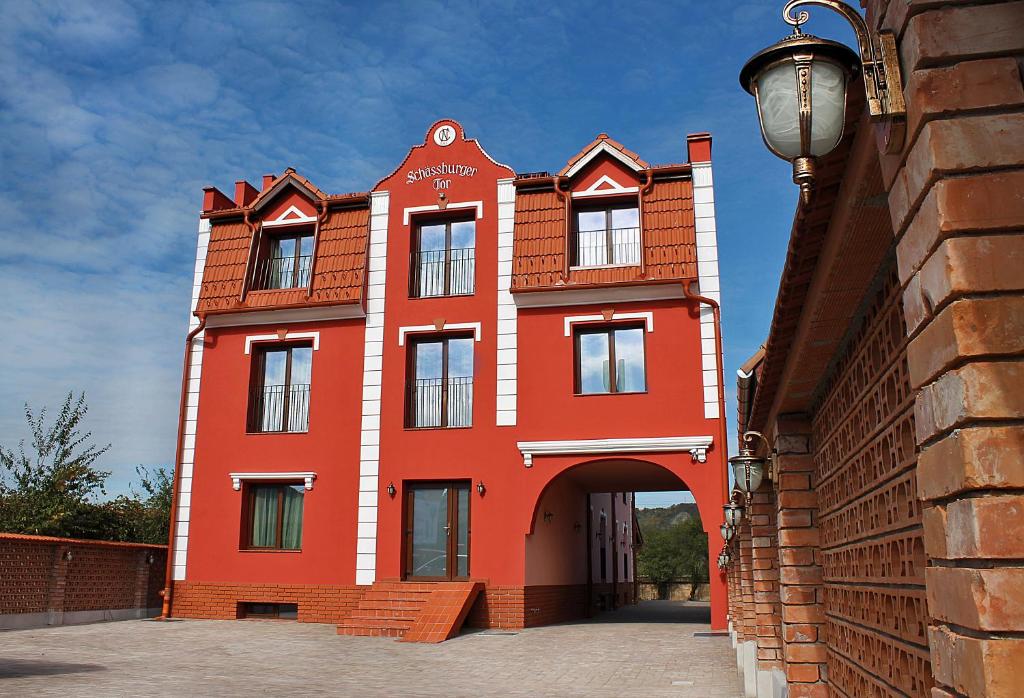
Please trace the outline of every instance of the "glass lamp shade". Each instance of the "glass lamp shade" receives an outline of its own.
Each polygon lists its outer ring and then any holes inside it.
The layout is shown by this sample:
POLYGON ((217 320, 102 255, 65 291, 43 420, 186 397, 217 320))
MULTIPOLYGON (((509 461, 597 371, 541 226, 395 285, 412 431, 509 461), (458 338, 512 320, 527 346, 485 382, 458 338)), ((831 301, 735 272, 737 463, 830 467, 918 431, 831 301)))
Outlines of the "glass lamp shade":
POLYGON ((725 522, 729 525, 735 527, 739 525, 743 515, 743 507, 740 506, 734 503, 729 503, 723 507, 725 522))
POLYGON ((838 145, 844 129, 847 87, 859 64, 859 59, 854 52, 842 44, 799 33, 788 37, 752 57, 741 71, 740 80, 744 88, 755 96, 763 138, 770 150, 779 157, 791 161, 796 158, 824 156, 838 145))
POLYGON ((724 541, 728 542, 732 538, 733 532, 733 528, 727 524, 722 524, 720 527, 720 532, 724 541))
POLYGON ((737 488, 745 494, 756 491, 760 487, 764 474, 764 460, 755 456, 753 450, 744 448, 739 455, 728 459, 733 468, 734 477, 737 488))

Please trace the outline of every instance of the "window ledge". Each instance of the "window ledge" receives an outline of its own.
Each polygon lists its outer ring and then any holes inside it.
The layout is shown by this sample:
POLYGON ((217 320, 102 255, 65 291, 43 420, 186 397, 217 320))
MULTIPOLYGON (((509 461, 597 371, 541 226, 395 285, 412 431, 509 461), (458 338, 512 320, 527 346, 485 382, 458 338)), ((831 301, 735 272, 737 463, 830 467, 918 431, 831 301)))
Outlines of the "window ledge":
POLYGON ((237 552, 244 553, 283 553, 290 554, 301 553, 303 549, 287 549, 265 548, 239 548, 237 552))

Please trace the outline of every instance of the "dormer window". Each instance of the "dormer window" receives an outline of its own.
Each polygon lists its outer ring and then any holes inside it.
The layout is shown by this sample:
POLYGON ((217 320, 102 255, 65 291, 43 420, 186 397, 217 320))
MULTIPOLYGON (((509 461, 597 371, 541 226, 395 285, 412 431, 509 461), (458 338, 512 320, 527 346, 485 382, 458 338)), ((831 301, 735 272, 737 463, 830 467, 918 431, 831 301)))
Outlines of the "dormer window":
POLYGON ((298 288, 304 288, 309 286, 311 275, 313 255, 313 232, 310 230, 301 232, 292 232, 270 235, 265 239, 258 259, 254 277, 253 290, 259 290, 298 288))
POLYGON ((572 267, 639 266, 641 252, 639 210, 634 203, 581 208, 575 209, 572 251, 572 267))

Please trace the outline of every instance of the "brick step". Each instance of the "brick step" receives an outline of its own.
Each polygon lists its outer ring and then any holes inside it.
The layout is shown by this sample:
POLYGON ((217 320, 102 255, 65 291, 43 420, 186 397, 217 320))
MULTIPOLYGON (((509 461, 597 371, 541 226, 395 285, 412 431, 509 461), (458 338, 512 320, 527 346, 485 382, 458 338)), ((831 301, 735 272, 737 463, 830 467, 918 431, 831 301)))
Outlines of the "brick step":
POLYGON ((375 622, 379 620, 388 620, 407 621, 412 622, 419 614, 419 610, 412 611, 396 609, 356 609, 349 617, 344 620, 348 623, 369 622, 375 622))
POLYGON ((403 638, 407 629, 402 628, 382 627, 340 624, 337 627, 337 635, 364 637, 378 637, 403 638))
POLYGON ((358 604, 356 610, 361 611, 391 610, 415 613, 423 608, 423 603, 398 601, 393 602, 385 601, 367 601, 363 600, 358 604))
POLYGON ((371 589, 364 594, 362 601, 370 602, 391 603, 425 603, 430 596, 430 592, 411 592, 389 591, 375 591, 371 589))

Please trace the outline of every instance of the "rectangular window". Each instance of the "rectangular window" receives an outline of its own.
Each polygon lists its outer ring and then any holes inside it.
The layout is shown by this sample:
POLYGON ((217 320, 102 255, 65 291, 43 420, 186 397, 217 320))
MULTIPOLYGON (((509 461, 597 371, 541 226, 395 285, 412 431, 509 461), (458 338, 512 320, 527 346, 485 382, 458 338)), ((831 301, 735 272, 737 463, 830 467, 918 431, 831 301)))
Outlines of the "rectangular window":
POLYGON ((253 286, 253 290, 261 290, 309 287, 312 267, 313 251, 313 232, 303 232, 269 237, 264 243, 257 262, 253 286))
POLYGON ((575 392, 582 395, 641 392, 646 391, 644 344, 644 328, 635 326, 607 327, 578 329, 575 333, 575 392))
POLYGON ((467 427, 472 425, 473 385, 473 337, 445 337, 417 339, 410 342, 407 393, 406 426, 410 428, 434 428, 467 427))
POLYGON ((575 215, 574 242, 572 252, 572 267, 633 266, 640 264, 640 227, 638 207, 633 204, 576 210, 575 215))
POLYGON ((297 619, 298 606, 294 603, 274 603, 242 602, 238 604, 237 617, 242 618, 274 619, 291 620, 297 619))
POLYGON ((417 225, 414 234, 410 271, 410 296, 414 298, 465 295, 472 295, 474 291, 475 269, 475 221, 471 219, 427 222, 417 225))
POLYGON ((305 490, 303 484, 261 484, 248 486, 248 493, 246 517, 244 528, 247 534, 244 547, 251 549, 301 550, 302 522, 304 494, 305 490))
POLYGON ((310 345, 267 346, 254 349, 249 406, 248 431, 253 432, 304 432, 308 429, 312 349, 310 345))

